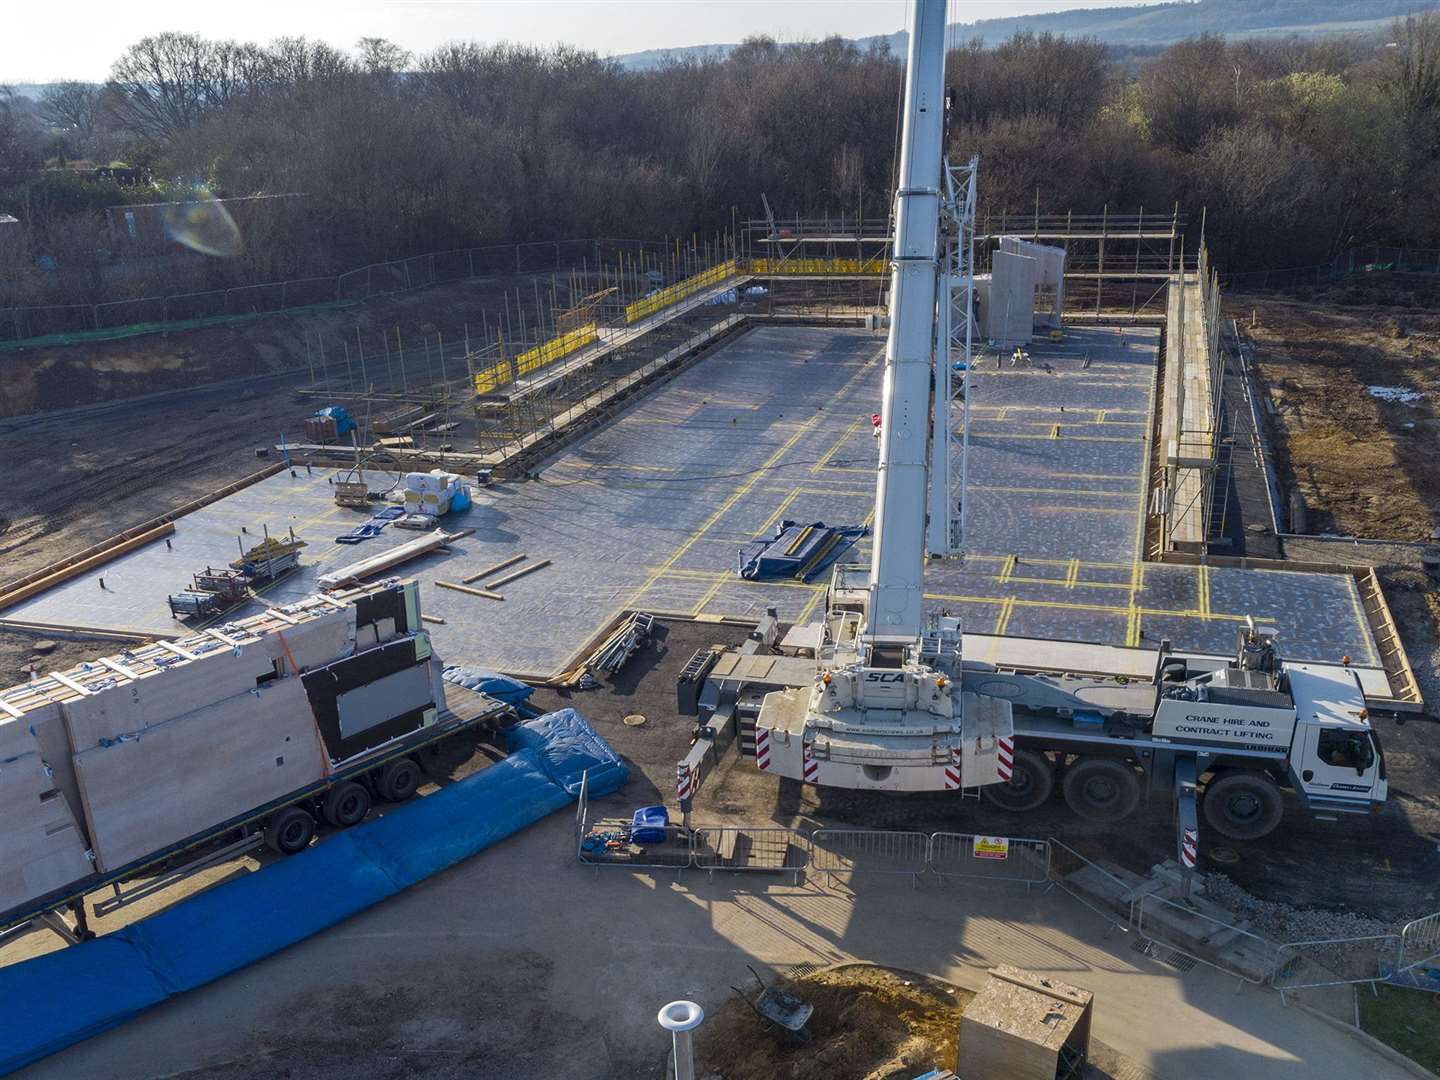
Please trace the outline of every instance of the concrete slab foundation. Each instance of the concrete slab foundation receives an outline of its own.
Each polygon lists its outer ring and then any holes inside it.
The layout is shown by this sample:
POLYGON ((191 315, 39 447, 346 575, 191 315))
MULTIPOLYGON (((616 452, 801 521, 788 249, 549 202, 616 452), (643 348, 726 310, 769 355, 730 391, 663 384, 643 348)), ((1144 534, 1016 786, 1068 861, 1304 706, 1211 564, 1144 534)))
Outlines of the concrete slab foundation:
MULTIPOLYGON (((479 491, 472 511, 444 519, 447 529, 474 528, 475 534, 396 571, 421 580, 425 610, 447 620, 430 628, 441 657, 536 677, 558 675, 617 615, 629 608, 700 617, 755 616, 774 605, 787 620, 815 618, 823 602, 824 582, 742 582, 735 573, 738 546, 787 519, 868 525, 873 506, 876 449, 868 416, 879 409, 883 338, 865 331, 807 327, 759 327, 717 350, 551 460, 530 480, 479 491), (503 587, 503 602, 435 588, 434 579, 457 581, 521 552, 552 565, 503 587)), ((1304 660, 1379 661, 1354 581, 1346 575, 1148 564, 1141 561, 1149 419, 1153 407, 1158 330, 1096 327, 1067 330, 1065 342, 1033 344, 1028 365, 984 359, 974 376, 968 557, 927 569, 927 604, 957 612, 975 632, 1152 647, 1168 637, 1176 648, 1228 653, 1247 614, 1277 629, 1286 656, 1304 660)), ((314 592, 316 575, 415 536, 392 528, 357 548, 332 542, 367 515, 331 504, 330 473, 288 470, 182 518, 170 545, 158 541, 105 566, 103 590, 90 573, 6 611, 2 621, 173 636, 182 632, 164 600, 197 570, 235 558, 238 543, 291 529, 309 541, 302 568, 270 589, 264 599, 283 602, 314 592)), ((395 475, 366 474, 375 490, 396 483, 395 475)), ((868 539, 856 554, 868 560, 868 539)))

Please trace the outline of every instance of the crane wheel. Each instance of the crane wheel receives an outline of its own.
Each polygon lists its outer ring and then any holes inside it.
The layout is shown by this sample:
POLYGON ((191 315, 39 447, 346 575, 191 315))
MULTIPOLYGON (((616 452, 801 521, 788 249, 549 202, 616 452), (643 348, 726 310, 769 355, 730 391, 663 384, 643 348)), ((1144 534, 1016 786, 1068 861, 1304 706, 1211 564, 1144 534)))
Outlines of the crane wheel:
POLYGON ((1111 823, 1123 820, 1135 811, 1140 802, 1141 788, 1139 777, 1132 766, 1122 759, 1103 757, 1081 757, 1067 767, 1063 784, 1063 792, 1067 803, 1078 816, 1094 822, 1111 823))
POLYGON ((1283 816, 1283 800, 1277 784, 1265 773, 1245 770, 1222 773, 1209 781, 1203 794, 1202 807, 1207 822, 1219 833, 1233 840, 1252 840, 1264 837, 1277 827, 1283 816))
POLYGON ((264 831, 264 843, 273 850, 284 855, 296 854, 308 847, 315 833, 315 820, 309 813, 297 806, 290 806, 277 811, 269 820, 264 831))
POLYGON ((372 798, 369 790, 363 785, 354 781, 342 781, 328 791, 321 805, 321 815, 328 824, 336 828, 346 828, 357 824, 365 818, 372 806, 372 798))
POLYGON ((1024 812, 1037 808, 1049 799, 1054 789, 1054 768, 1049 759, 1037 751, 1020 749, 1015 752, 1011 779, 1006 782, 986 785, 982 789, 983 794, 992 805, 1011 812, 1024 812))
POLYGON ((413 760, 407 757, 402 757, 388 763, 379 770, 376 780, 376 789, 381 798, 394 802, 401 802, 407 800, 415 794, 421 782, 422 776, 419 765, 413 760))

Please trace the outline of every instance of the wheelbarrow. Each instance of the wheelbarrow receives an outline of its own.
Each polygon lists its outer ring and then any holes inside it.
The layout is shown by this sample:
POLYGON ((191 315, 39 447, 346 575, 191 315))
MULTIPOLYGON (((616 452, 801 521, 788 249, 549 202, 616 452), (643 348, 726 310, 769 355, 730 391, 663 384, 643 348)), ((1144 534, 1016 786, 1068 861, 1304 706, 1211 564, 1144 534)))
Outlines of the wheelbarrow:
POLYGON ((793 994, 772 985, 767 987, 760 975, 747 964, 747 968, 759 986, 759 992, 752 997, 739 988, 732 985, 731 989, 750 1007, 765 1025, 778 1029, 781 1033, 799 1043, 811 1043, 812 1037, 806 1026, 813 1012, 813 1006, 793 994))

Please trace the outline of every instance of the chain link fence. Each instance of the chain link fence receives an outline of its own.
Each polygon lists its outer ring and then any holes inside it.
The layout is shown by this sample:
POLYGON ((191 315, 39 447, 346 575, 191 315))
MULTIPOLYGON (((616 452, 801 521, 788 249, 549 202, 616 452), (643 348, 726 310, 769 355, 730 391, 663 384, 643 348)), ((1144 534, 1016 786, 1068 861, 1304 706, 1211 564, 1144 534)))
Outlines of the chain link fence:
POLYGON ((0 307, 0 342, 19 343, 64 336, 101 339, 121 330, 178 329, 250 316, 360 302, 382 295, 406 292, 450 282, 497 275, 520 275, 595 269, 623 264, 670 279, 693 271, 694 254, 669 242, 604 238, 585 238, 451 249, 368 265, 338 274, 89 304, 0 307))

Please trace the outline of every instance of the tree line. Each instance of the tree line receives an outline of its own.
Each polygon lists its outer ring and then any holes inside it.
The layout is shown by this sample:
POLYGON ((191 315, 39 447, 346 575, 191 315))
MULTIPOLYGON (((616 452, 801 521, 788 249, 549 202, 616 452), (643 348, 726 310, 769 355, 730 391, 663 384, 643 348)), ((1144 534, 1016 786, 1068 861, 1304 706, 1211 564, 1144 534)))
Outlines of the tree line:
MULTIPOLYGON (((329 273, 370 262, 452 247, 586 236, 709 236, 759 212, 762 192, 779 215, 887 215, 904 63, 884 47, 861 49, 840 39, 794 44, 751 38, 726 57, 633 71, 581 49, 452 43, 417 57, 382 39, 364 39, 350 52, 305 39, 281 39, 265 46, 169 33, 143 39, 124 52, 103 85, 69 82, 48 86, 38 103, 0 93, 0 211, 20 218, 23 243, 0 269, 0 303, 53 302, 58 292, 87 301, 148 289, 329 273), (113 254, 100 212, 107 205, 185 199, 197 184, 219 195, 303 193, 302 211, 284 227, 254 234, 236 259, 157 266, 158 280, 102 273, 113 254)), ((951 50, 946 66, 953 101, 947 142, 957 160, 981 153, 981 211, 1045 211, 1207 210, 1207 239, 1219 264, 1234 271, 1320 261, 1353 244, 1376 242, 1440 247, 1440 14, 1428 13, 1400 20, 1384 35, 1333 40, 1229 41, 1213 35, 1191 38, 1150 57, 1119 56, 1091 40, 1021 33, 993 49, 975 41, 951 50)))

